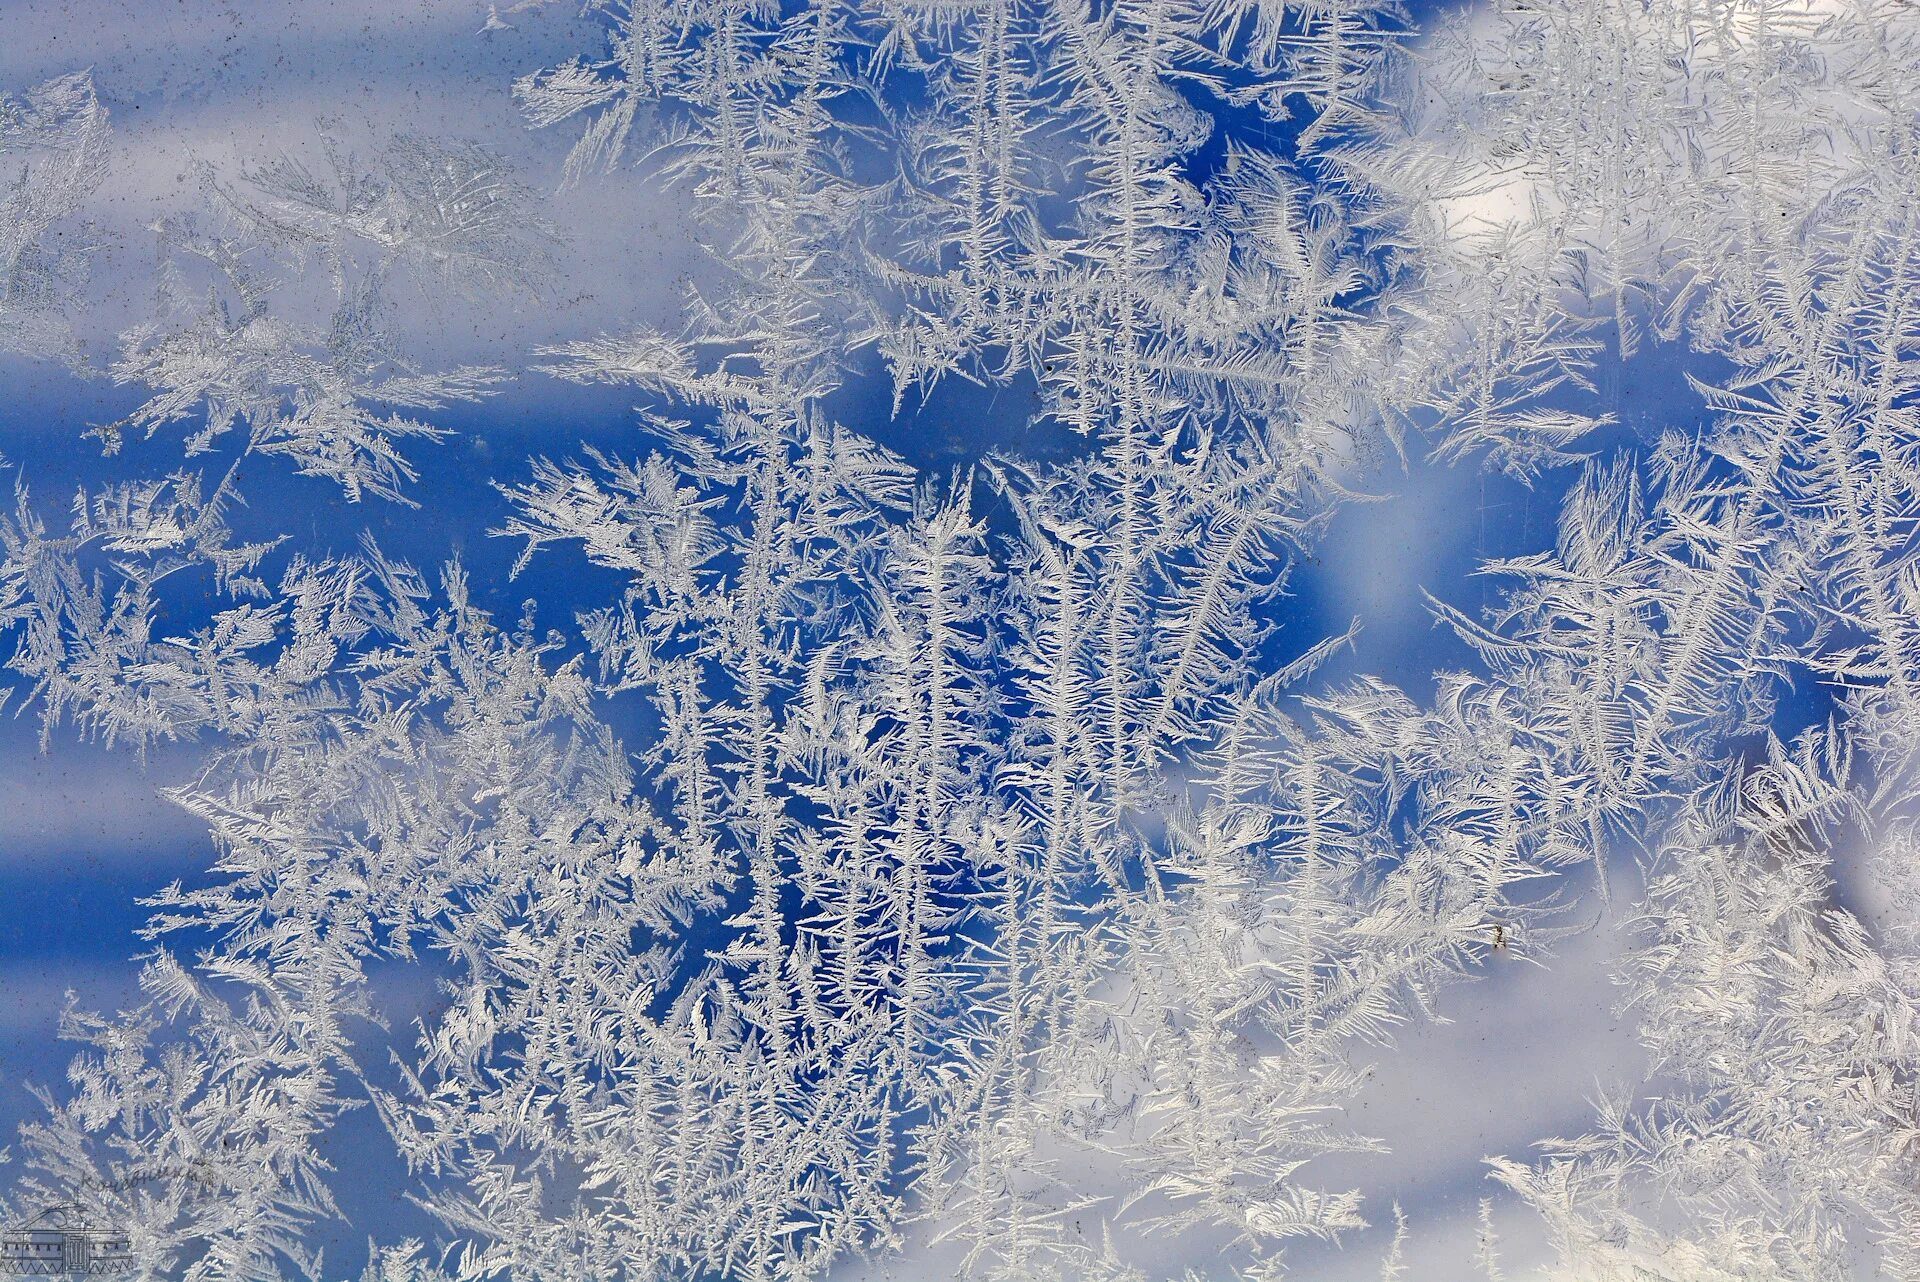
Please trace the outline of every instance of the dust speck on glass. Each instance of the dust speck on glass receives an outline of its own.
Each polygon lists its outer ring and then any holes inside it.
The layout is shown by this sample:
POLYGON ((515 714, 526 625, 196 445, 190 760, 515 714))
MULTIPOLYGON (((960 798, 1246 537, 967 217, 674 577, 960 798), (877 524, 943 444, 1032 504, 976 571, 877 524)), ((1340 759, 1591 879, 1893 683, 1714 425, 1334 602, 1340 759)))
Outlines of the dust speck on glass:
POLYGON ((1920 8, 1906 0, 1464 0, 5 0, 0 34, 0 1275, 255 1282, 1161 1282, 1809 1282, 1920 1278, 1920 8))

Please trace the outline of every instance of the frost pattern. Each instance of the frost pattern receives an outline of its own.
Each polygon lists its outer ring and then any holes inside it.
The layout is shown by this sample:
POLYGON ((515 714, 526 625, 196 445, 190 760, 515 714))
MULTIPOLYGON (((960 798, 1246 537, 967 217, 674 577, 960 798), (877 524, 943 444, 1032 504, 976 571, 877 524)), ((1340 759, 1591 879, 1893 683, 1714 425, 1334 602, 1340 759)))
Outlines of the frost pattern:
MULTIPOLYGON (((457 562, 428 577, 366 543, 351 556, 238 537, 229 519, 254 456, 280 456, 358 499, 406 502, 433 411, 490 394, 504 371, 416 369, 378 323, 394 280, 459 296, 541 293, 552 239, 535 195, 478 147, 403 138, 368 166, 330 145, 328 175, 283 160, 204 180, 205 217, 163 227, 160 313, 125 334, 111 376, 149 399, 103 434, 185 432, 181 470, 78 495, 63 526, 22 488, 0 531, 0 621, 17 636, 9 666, 46 723, 117 747, 197 742, 199 773, 169 797, 208 826, 220 856, 206 884, 157 892, 139 1010, 64 1020, 84 1051, 24 1144, 13 1204, 78 1200, 126 1226, 147 1277, 318 1276, 303 1235, 337 1208, 320 1140, 347 1110, 370 1106, 449 1245, 381 1248, 365 1278, 809 1277, 930 1235, 978 1279, 1132 1278, 1143 1241, 1185 1240, 1249 1282, 1280 1278, 1288 1248, 1396 1219, 1384 1277, 1406 1268, 1407 1220, 1356 1190, 1324 1187, 1318 1158, 1380 1148, 1342 1120, 1371 1054, 1500 953, 1544 956, 1581 906, 1630 911, 1640 940, 1621 977, 1658 1077, 1578 1136, 1493 1170, 1540 1213, 1570 1278, 1834 1278, 1865 1252, 1895 1277, 1920 1269, 1915 1190, 1917 553, 1915 22, 1904 4, 1739 0, 1497 4, 1414 44, 1408 13, 1371 0, 806 5, 593 2, 607 45, 514 83, 528 122, 559 139, 565 193, 629 163, 689 188, 721 266, 688 295, 683 331, 587 334, 530 355, 562 378, 627 387, 640 403, 633 449, 527 462, 498 482, 503 537, 613 574, 622 587, 561 636, 479 611, 457 562), (1484 566, 1507 590, 1487 613, 1430 602, 1476 658, 1421 699, 1371 675, 1327 676, 1356 634, 1295 636, 1277 603, 1333 511, 1404 449, 1568 483, 1553 548, 1484 566), (1036 392, 1035 428, 1076 443, 1061 461, 985 451, 951 476, 928 476, 835 419, 836 395, 877 375, 904 419, 956 378, 1036 392), (1705 425, 1626 445, 1595 390, 1601 360, 1650 361, 1684 345, 1705 425), (394 964, 438 975, 443 1001, 373 1060, 345 1026, 373 1017, 394 964), (1832 898, 1837 863, 1869 861, 1905 927, 1874 931, 1832 898), (205 625, 171 634, 160 601, 187 578, 218 600, 205 625), (1811 685, 1831 694, 1826 722, 1781 742, 1782 701, 1811 685), (277 309, 317 275, 332 303, 323 327, 277 309), (1607 856, 1649 848, 1642 885, 1607 856)), ((81 76, 0 103, 0 146, 39 149, 7 199, 6 308, 46 316, 61 255, 45 242, 97 182, 104 115, 81 76)), ((1501 1270, 1489 1211, 1481 1259, 1501 1270)))
POLYGON ((85 278, 92 247, 88 230, 75 216, 105 176, 108 113, 100 103, 88 72, 76 72, 41 84, 20 95, 0 94, 0 225, 0 352, 73 358, 63 307, 85 278))

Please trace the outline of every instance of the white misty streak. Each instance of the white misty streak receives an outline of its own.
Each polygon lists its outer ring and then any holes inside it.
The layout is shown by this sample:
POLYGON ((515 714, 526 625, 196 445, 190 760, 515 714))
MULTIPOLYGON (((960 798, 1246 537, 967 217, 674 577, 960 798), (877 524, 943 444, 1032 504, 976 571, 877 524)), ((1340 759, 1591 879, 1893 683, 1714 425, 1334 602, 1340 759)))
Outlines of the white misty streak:
MULTIPOLYGON (((94 148, 92 181, 99 184, 82 224, 91 271, 66 294, 63 321, 73 329, 68 353, 96 372, 111 361, 119 333, 145 318, 156 282, 153 225, 204 210, 203 169, 225 176, 288 157, 324 173, 323 133, 331 133, 364 163, 402 136, 483 145, 522 180, 548 193, 559 179, 557 160, 523 126, 509 86, 516 60, 538 55, 569 34, 557 13, 511 48, 470 39, 486 8, 477 6, 470 26, 461 5, 255 3, 231 12, 97 0, 71 6, 26 0, 8 9, 8 39, 0 54, 0 86, 25 85, 78 63, 87 67, 113 125, 94 148), (76 33, 87 34, 87 54, 70 52, 76 33)), ((385 321, 412 359, 439 364, 519 364, 533 346, 640 320, 663 325, 675 314, 684 284, 710 270, 693 239, 689 205, 680 193, 624 176, 543 204, 541 212, 561 235, 538 304, 508 290, 451 304, 431 291, 399 290, 390 300, 385 321)), ((331 308, 322 280, 283 285, 278 305, 323 324, 331 308)), ((9 229, 24 232, 29 224, 10 215, 9 229)))

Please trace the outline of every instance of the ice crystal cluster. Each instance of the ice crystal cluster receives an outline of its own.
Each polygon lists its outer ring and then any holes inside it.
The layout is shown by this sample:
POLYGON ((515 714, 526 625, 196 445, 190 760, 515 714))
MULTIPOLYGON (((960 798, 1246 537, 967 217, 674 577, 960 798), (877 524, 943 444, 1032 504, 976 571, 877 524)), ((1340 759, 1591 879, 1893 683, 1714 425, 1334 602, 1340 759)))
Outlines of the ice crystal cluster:
MULTIPOLYGON (((124 419, 54 425, 82 449, 141 463, 64 501, 21 472, 0 536, 10 708, 135 770, 156 750, 192 765, 165 793, 211 836, 201 874, 153 891, 137 1007, 54 1013, 77 1058, 11 1147, 5 1210, 73 1203, 129 1233, 139 1277, 254 1280, 358 1275, 311 1244, 359 1169, 396 1169, 428 1232, 374 1242, 366 1280, 920 1278, 1276 1281, 1362 1254, 1370 1276, 1421 1277, 1421 1216, 1364 1186, 1397 1159, 1348 1105, 1457 987, 1554 952, 1598 916, 1624 924, 1619 1007, 1645 1049, 1646 1076, 1599 1095, 1583 1126, 1472 1173, 1536 1224, 1538 1278, 1712 1282, 1920 1275, 1920 13, 1906 0, 1492 0, 1450 12, 1365 0, 590 0, 578 55, 500 84, 555 163, 536 183, 477 142, 393 132, 380 148, 198 168, 196 204, 146 238, 159 288, 104 360, 77 346, 115 122, 84 70, 0 96, 0 344, 134 394, 124 419), (1519 477, 1559 506, 1556 534, 1484 565, 1486 597, 1423 602, 1456 657, 1412 688, 1368 671, 1365 616, 1330 628, 1288 595, 1345 510, 1389 491, 1407 463, 1519 477), (667 326, 634 321, 541 344, 513 368, 419 361, 390 323, 395 298, 554 307, 555 212, 633 170, 685 202, 708 257, 667 326), (600 599, 559 626, 486 612, 454 546, 418 568, 381 549, 373 517, 409 503, 449 446, 438 415, 551 375, 623 390, 624 445, 587 449, 557 426, 492 451, 494 490, 472 496, 527 578, 557 570, 600 599), (957 466, 918 465, 840 418, 850 394, 879 379, 893 422, 958 441, 957 466), (326 540, 245 498, 286 471, 335 487, 326 540), (1652 422, 1618 422, 1603 382, 1670 376, 1652 422), (439 999, 410 1024, 382 1018, 394 975, 427 975, 439 999), (1014 429, 938 411, 957 383, 988 389, 1014 429)), ((1489 1224, 1478 1251, 1485 1277, 1519 1276, 1489 1224)))

